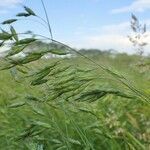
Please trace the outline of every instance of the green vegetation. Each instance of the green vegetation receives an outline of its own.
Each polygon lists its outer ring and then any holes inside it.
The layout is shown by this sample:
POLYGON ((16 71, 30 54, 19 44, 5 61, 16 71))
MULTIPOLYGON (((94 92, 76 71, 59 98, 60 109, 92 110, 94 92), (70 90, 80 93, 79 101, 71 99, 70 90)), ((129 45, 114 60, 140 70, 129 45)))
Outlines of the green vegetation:
MULTIPOLYGON (((99 149, 111 149, 115 150, 124 149, 149 149, 149 118, 150 112, 148 103, 144 103, 122 85, 112 80, 111 76, 105 73, 87 61, 80 57, 76 57, 74 58, 70 58, 41 60, 27 65, 29 67, 18 71, 14 74, 15 70, 7 71, 2 71, 0 75, 0 81, 1 85, 0 90, 0 96, 1 106, 0 113, 1 125, 0 137, 1 149, 15 149, 38 149, 38 147, 43 147, 40 149, 99 149), (45 79, 49 82, 41 84, 45 79), (27 75, 26 72, 30 67, 30 71, 27 75), (24 77, 29 75, 33 75, 30 77, 24 77), (48 66, 44 68, 44 70, 42 66, 48 66), (36 71, 42 69, 42 71, 36 71)), ((150 90, 148 80, 148 73, 142 74, 132 68, 130 64, 134 64, 133 56, 122 55, 120 54, 114 58, 112 58, 108 55, 102 55, 92 58, 98 63, 102 63, 108 66, 112 66, 121 72, 124 72, 128 79, 132 80, 132 84, 143 90, 148 95, 150 90)))
MULTIPOLYGON (((110 52, 103 52, 95 50, 89 51, 82 50, 78 51, 60 42, 53 39, 49 22, 47 17, 47 24, 52 38, 48 38, 42 35, 37 35, 30 32, 24 33, 29 37, 22 39, 12 25, 17 19, 6 20, 2 23, 5 25, 10 25, 10 30, 6 31, 2 29, 0 34, 1 46, 5 45, 9 43, 11 46, 5 57, 0 59, 0 113, 0 149, 5 150, 148 150, 150 147, 150 119, 149 121, 150 111, 149 107, 150 99, 149 75, 150 70, 142 66, 136 64, 141 57, 136 55, 132 56, 125 54, 114 54, 110 52), (49 40, 48 44, 41 43, 39 36, 49 40), (37 45, 43 45, 38 49, 31 51, 37 45), (52 55, 57 56, 46 59, 52 55), (143 69, 142 73, 138 71, 143 69)), ((33 16, 39 18, 30 8, 24 7, 25 12, 17 14, 17 17, 28 17, 33 16)), ((143 57, 142 60, 149 65, 149 57, 143 57)), ((44 3, 42 3, 44 8, 44 3)))

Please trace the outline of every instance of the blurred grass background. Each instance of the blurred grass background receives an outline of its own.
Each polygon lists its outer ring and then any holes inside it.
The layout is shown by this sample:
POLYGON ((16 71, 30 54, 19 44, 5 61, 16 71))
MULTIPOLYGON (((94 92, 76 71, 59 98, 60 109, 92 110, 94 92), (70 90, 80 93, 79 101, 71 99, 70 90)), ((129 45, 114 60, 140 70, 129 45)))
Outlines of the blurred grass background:
MULTIPOLYGON (((22 79, 19 73, 15 73, 15 79, 11 71, 0 71, 0 125, 1 129, 0 134, 0 149, 7 150, 21 150, 19 149, 28 150, 41 150, 45 149, 52 150, 68 149, 75 150, 89 149, 102 150, 131 150, 129 149, 138 150, 144 149, 147 150, 150 148, 150 110, 148 105, 136 99, 131 99, 109 95, 93 103, 82 102, 69 103, 64 101, 57 106, 62 109, 55 108, 57 102, 51 102, 49 106, 42 102, 40 105, 32 104, 30 106, 23 106, 19 108, 9 108, 8 106, 17 100, 21 104, 27 94, 41 97, 44 99, 44 87, 40 86, 36 86, 34 87, 30 86, 29 81, 24 78, 22 79), (30 130, 34 133, 30 135, 30 130)), ((139 58, 138 56, 134 55, 129 56, 126 54, 118 54, 113 56, 106 54, 104 55, 88 56, 95 61, 121 73, 130 80, 133 85, 140 89, 150 97, 150 86, 149 69, 141 73, 139 68, 135 65, 139 58)), ((104 85, 119 89, 123 86, 109 79, 111 77, 99 69, 95 66, 79 56, 78 57, 68 58, 58 58, 44 59, 28 64, 32 71, 36 68, 41 68, 45 65, 51 64, 57 60, 63 60, 63 65, 71 65, 75 68, 86 70, 93 70, 92 73, 86 73, 88 75, 96 78, 95 83, 98 86, 104 85), (99 77, 103 77, 100 80, 99 77)), ((146 62, 149 58, 144 58, 146 62)))

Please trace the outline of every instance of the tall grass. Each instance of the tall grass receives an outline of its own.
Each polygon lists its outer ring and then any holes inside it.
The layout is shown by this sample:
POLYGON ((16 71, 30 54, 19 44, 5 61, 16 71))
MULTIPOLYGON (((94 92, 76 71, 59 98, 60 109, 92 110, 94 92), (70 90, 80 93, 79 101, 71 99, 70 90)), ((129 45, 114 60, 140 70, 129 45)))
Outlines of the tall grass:
POLYGON ((149 105, 150 100, 148 93, 142 90, 138 90, 125 76, 113 70, 106 67, 90 57, 84 55, 80 52, 61 42, 54 39, 44 2, 41 0, 46 17, 46 21, 28 7, 24 6, 24 12, 17 14, 15 19, 6 20, 1 24, 10 26, 10 31, 6 31, 1 28, 0 38, 2 46, 10 45, 10 50, 1 61, 1 74, 3 74, 2 81, 6 73, 6 75, 3 87, 7 90, 2 91, 0 118, 2 120, 0 124, 1 128, 0 137, 0 149, 17 149, 42 150, 61 149, 74 150, 78 149, 93 150, 124 150, 132 149, 134 150, 149 149, 149 131, 148 127, 149 105), (18 22, 20 17, 32 17, 42 20, 48 26, 50 37, 31 33, 18 33, 13 26, 13 22, 18 22), (27 51, 27 48, 34 43, 41 40, 49 40, 48 46, 36 51, 27 51), (69 54, 69 57, 59 57, 48 60, 44 58, 48 54, 52 54, 60 56, 64 56, 69 54), (16 56, 21 53, 25 53, 24 57, 16 56), (21 38, 20 35, 26 35, 26 38, 21 38), (7 73, 9 69, 11 76, 7 73), (9 94, 8 99, 5 93, 9 94))

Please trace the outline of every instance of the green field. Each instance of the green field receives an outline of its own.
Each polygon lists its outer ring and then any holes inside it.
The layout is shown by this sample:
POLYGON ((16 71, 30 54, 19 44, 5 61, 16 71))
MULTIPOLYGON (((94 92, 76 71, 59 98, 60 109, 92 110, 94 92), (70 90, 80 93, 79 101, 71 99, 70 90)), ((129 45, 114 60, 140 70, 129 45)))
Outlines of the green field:
MULTIPOLYGON (((130 41, 136 49, 137 54, 131 55, 124 53, 119 53, 113 50, 102 51, 98 49, 83 49, 79 50, 72 48, 65 44, 53 38, 53 34, 44 1, 40 0, 46 17, 42 18, 30 8, 23 5, 23 9, 12 18, 2 22, 0 29, 0 47, 3 51, 3 53, 0 52, 0 66, 0 150, 150 150, 150 75, 150 56, 143 56, 144 48, 148 43, 144 41, 147 30, 146 25, 142 26, 136 16, 132 14, 131 27, 134 33, 133 37, 128 35, 130 41), (49 29, 46 34, 42 29, 38 28, 39 31, 43 31, 43 35, 37 34, 29 28, 28 31, 19 32, 17 28, 14 24, 20 22, 21 20, 39 23, 49 29)), ((26 30, 24 26, 20 26, 22 30, 26 30)))
MULTIPOLYGON (((92 56, 87 56, 96 63, 95 64, 80 56, 65 58, 58 58, 44 59, 29 63, 22 66, 18 66, 8 70, 1 70, 0 75, 0 150, 149 150, 150 148, 150 111, 149 106, 150 86, 149 69, 146 69, 141 73, 142 68, 137 67, 136 64, 139 60, 139 56, 129 56, 125 54, 118 54, 114 56, 107 54, 92 56), (100 68, 99 64, 106 67, 104 68, 109 68, 114 74, 110 73, 104 69, 100 68), (116 75, 120 75, 121 81, 116 75), (127 79, 123 79, 122 75, 127 79)), ((149 60, 145 57, 145 61, 149 60)))

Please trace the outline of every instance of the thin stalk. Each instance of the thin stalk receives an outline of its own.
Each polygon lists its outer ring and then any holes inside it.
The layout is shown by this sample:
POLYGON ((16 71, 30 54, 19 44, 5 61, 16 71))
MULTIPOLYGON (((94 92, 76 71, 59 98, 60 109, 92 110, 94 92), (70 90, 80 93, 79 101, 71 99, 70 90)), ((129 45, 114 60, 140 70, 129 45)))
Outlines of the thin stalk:
POLYGON ((53 39, 52 29, 50 23, 48 16, 48 14, 43 0, 41 0, 42 5, 44 10, 47 22, 50 34, 51 39, 53 39))
MULTIPOLYGON (((22 21, 31 21, 37 23, 41 25, 45 28, 48 29, 46 25, 44 23, 40 22, 40 19, 39 21, 34 19, 18 19, 19 22, 19 20, 22 21)), ((39 18, 38 15, 37 18, 39 18)))

